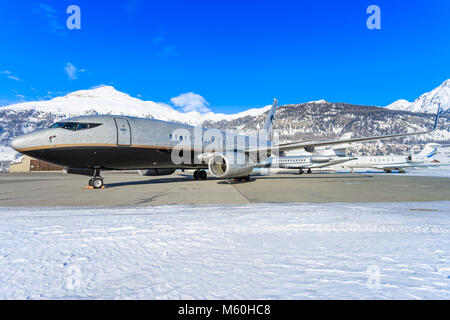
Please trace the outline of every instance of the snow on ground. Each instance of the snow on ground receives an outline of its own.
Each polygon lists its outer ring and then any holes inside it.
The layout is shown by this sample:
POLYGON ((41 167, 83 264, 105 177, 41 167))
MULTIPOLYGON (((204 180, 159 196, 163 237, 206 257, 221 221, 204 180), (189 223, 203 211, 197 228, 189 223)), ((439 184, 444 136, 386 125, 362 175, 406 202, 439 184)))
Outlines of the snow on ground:
POLYGON ((101 208, 0 208, 0 299, 93 299, 204 299, 324 299, 328 298, 361 299, 450 299, 450 202, 428 202, 423 203, 285 204, 272 204, 229 206, 180 206, 101 208))

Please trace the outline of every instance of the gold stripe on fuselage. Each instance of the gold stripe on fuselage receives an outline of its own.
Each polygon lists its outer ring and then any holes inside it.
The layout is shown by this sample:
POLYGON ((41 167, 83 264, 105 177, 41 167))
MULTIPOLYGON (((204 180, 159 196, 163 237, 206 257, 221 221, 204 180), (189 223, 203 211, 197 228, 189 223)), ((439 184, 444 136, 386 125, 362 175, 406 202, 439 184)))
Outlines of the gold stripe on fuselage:
POLYGON ((199 149, 194 149, 178 147, 159 146, 143 145, 128 145, 106 144, 101 144, 95 143, 97 144, 67 144, 49 145, 32 147, 20 149, 16 150, 19 152, 24 152, 38 150, 57 149, 61 148, 82 147, 123 147, 136 148, 159 149, 164 149, 171 150, 176 149, 183 150, 198 151, 203 152, 199 149))

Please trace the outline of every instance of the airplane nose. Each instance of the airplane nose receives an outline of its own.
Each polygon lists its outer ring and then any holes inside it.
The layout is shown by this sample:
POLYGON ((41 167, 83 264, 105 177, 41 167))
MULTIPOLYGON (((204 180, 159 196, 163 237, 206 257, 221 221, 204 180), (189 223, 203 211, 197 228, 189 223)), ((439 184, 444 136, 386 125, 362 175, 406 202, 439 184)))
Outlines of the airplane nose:
POLYGON ((25 136, 19 136, 11 141, 10 145, 14 150, 19 151, 27 147, 27 140, 25 136))

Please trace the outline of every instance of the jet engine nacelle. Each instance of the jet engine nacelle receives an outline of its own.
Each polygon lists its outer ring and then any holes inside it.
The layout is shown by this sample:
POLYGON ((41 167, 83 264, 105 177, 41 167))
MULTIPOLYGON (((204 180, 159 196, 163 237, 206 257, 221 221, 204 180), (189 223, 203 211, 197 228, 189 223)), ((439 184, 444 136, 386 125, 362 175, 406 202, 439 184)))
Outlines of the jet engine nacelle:
POLYGON ((169 175, 173 174, 176 170, 177 169, 162 169, 158 168, 156 169, 152 169, 138 170, 139 174, 142 176, 156 176, 169 175))
POLYGON ((241 154, 234 153, 232 158, 225 155, 220 154, 216 154, 210 158, 208 163, 209 169, 211 175, 217 178, 234 178, 248 176, 252 172, 255 165, 251 163, 245 155, 241 154), (237 161, 241 159, 243 161, 237 161))
POLYGON ((330 157, 322 156, 313 156, 315 157, 311 157, 311 161, 315 163, 320 162, 318 163, 323 162, 328 162, 332 159, 330 157))
POLYGON ((425 157, 417 155, 409 155, 406 157, 406 161, 412 165, 416 163, 421 163, 425 161, 425 157))
POLYGON ((310 153, 314 153, 315 149, 315 147, 308 146, 304 148, 306 152, 310 153))

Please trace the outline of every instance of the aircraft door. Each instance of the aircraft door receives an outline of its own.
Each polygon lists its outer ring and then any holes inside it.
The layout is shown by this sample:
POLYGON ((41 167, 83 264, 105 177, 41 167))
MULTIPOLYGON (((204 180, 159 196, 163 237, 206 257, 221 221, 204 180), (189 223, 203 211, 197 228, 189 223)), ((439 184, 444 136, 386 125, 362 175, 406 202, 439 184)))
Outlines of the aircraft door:
POLYGON ((120 145, 131 145, 131 129, 128 120, 124 118, 115 118, 116 125, 117 129, 117 144, 120 145))

